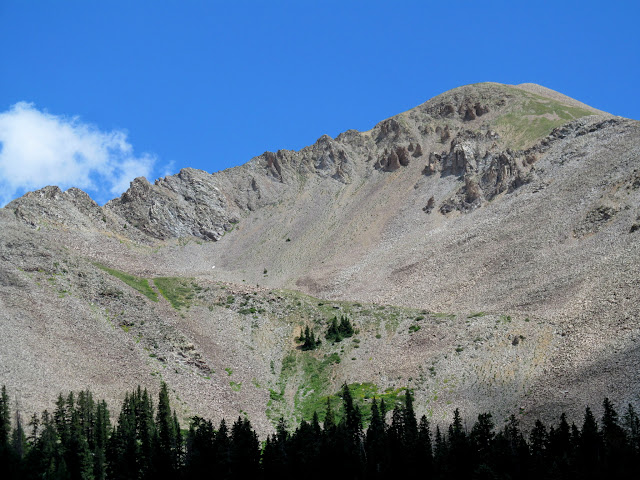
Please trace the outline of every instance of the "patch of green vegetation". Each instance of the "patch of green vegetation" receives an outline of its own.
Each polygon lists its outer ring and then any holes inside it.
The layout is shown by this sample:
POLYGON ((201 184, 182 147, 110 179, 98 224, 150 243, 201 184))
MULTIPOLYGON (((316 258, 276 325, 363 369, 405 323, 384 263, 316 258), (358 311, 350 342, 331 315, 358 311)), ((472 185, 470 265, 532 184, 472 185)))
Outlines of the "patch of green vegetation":
POLYGON ((239 382, 230 381, 230 385, 232 390, 236 392, 240 391, 241 389, 242 384, 243 383, 239 382))
POLYGON ((257 312, 257 311, 255 307, 252 307, 248 308, 243 308, 239 310, 238 311, 239 314, 245 314, 243 315, 249 314, 253 314, 257 312))
POLYGON ((134 276, 118 270, 107 267, 99 263, 94 263, 94 265, 122 281, 151 300, 157 302, 158 300, 156 292, 150 287, 148 279, 134 276))
POLYGON ((473 318, 482 317, 486 315, 485 312, 478 312, 470 314, 467 318, 473 318))
POLYGON ((410 333, 414 333, 420 330, 420 325, 412 325, 409 327, 409 331, 410 333))
POLYGON ((194 279, 174 277, 156 277, 153 281, 163 297, 169 301, 174 309, 178 310, 183 307, 188 307, 193 299, 195 287, 199 287, 192 281, 194 279))
POLYGON ((230 376, 233 374, 233 370, 229 367, 228 367, 224 369, 227 373, 229 377, 230 376))
POLYGON ((329 327, 325 336, 327 340, 334 343, 339 342, 346 338, 352 337, 356 333, 350 320, 346 316, 342 316, 339 323, 337 317, 333 317, 329 323, 329 327))
MULTIPOLYGON (((405 396, 406 388, 402 387, 398 388, 388 388, 382 392, 378 391, 377 385, 370 383, 351 383, 348 387, 354 401, 354 404, 358 406, 362 414, 365 425, 369 423, 371 415, 371 405, 375 397, 379 403, 383 399, 386 411, 391 411, 398 405, 403 405, 405 401, 405 396)), ((341 400, 337 394, 332 396, 332 405, 335 405, 336 418, 340 418, 342 414, 342 407, 341 400)))
POLYGON ((555 128, 575 119, 594 114, 591 111, 577 107, 569 106, 557 101, 533 94, 527 94, 521 109, 505 114, 497 119, 497 125, 501 126, 508 130, 512 138, 511 146, 518 149, 524 148, 549 134, 555 128))

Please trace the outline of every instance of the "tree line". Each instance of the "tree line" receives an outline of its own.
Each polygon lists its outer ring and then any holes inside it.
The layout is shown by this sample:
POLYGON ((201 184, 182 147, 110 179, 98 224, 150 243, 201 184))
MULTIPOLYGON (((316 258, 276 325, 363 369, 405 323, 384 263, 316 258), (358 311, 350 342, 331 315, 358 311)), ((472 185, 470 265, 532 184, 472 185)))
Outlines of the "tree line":
POLYGON ((0 398, 0 478, 7 479, 200 479, 263 479, 323 478, 378 479, 394 476, 428 479, 557 479, 640 478, 640 418, 630 403, 621 417, 607 398, 602 404, 602 418, 598 420, 587 406, 581 425, 569 424, 565 415, 548 427, 538 420, 529 432, 522 431, 517 416, 513 415, 498 429, 490 413, 480 414, 471 428, 467 428, 457 408, 448 428, 432 427, 424 414, 418 421, 414 411, 412 393, 407 389, 403 402, 388 412, 384 400, 373 399, 370 416, 364 419, 346 384, 341 389, 342 405, 340 419, 328 398, 324 422, 315 414, 310 422, 304 420, 293 430, 281 418, 274 432, 261 443, 248 418, 240 417, 229 427, 224 419, 216 427, 210 420, 193 416, 187 430, 182 430, 175 411, 171 411, 167 386, 162 382, 156 406, 147 390, 140 388, 126 395, 114 426, 105 401, 95 401, 90 390, 58 397, 53 413, 45 411, 25 422, 18 411, 11 414, 10 401, 4 386, 0 398))

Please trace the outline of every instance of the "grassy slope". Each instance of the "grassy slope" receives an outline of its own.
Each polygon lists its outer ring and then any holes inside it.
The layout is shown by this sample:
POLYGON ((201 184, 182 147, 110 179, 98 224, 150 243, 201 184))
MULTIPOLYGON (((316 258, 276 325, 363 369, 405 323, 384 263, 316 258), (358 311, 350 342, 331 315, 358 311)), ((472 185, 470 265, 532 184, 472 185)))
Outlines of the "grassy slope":
POLYGON ((520 149, 526 148, 547 135, 555 128, 575 119, 594 114, 594 112, 581 108, 567 105, 559 101, 534 94, 511 89, 523 98, 514 110, 499 117, 496 121, 497 126, 508 139, 508 144, 511 148, 520 149))

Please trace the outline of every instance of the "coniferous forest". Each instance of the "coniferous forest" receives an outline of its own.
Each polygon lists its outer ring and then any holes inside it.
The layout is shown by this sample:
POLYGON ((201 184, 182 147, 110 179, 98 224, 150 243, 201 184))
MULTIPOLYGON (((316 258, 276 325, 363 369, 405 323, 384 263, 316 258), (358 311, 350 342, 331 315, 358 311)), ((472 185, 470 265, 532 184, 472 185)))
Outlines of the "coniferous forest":
POLYGON ((261 443, 247 418, 240 417, 230 425, 223 419, 218 426, 205 418, 193 417, 187 430, 182 430, 175 411, 171 411, 167 386, 163 383, 156 403, 141 387, 126 395, 114 425, 106 402, 94 400, 90 391, 59 395, 53 413, 45 411, 26 420, 13 408, 4 386, 0 398, 0 479, 246 479, 331 478, 372 479, 393 477, 431 479, 563 479, 640 478, 640 418, 631 404, 620 414, 607 398, 602 403, 602 418, 596 418, 590 408, 586 407, 581 425, 569 424, 564 413, 554 425, 545 425, 539 420, 525 433, 514 414, 499 427, 489 413, 480 414, 469 429, 456 408, 449 427, 432 426, 426 416, 416 419, 411 392, 407 389, 403 402, 388 413, 383 401, 373 400, 370 417, 365 419, 354 402, 348 387, 343 385, 340 419, 329 402, 321 425, 317 413, 311 422, 302 421, 295 429, 280 420, 274 433, 261 443))

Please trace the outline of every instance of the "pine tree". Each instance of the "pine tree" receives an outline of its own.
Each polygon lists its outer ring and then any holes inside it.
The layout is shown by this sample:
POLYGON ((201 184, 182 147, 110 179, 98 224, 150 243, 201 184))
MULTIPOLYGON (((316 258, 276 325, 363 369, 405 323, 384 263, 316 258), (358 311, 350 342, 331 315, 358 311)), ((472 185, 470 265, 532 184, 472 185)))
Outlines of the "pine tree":
POLYGON ((213 446, 215 434, 212 423, 198 416, 191 417, 190 425, 186 440, 185 470, 187 478, 201 478, 205 477, 210 467, 209 463, 212 459, 214 452, 213 446))
POLYGON ((387 464, 386 454, 387 452, 387 444, 384 420, 380 414, 377 399, 374 397, 371 408, 371 419, 369 427, 366 432, 365 440, 365 444, 367 455, 367 476, 370 478, 378 478, 383 476, 386 470, 387 464))
POLYGON ((504 436, 508 445, 508 454, 506 466, 510 475, 516 477, 522 477, 527 470, 529 462, 529 453, 528 446, 520 429, 519 422, 515 415, 511 414, 504 429, 504 436))
POLYGON ((403 443, 408 447, 416 444, 418 436, 418 426, 413 405, 413 394, 409 389, 405 389, 405 402, 403 410, 404 423, 405 431, 404 429, 403 443))
POLYGON ((470 462, 460 462, 459 459, 470 457, 470 450, 467 436, 462 423, 462 419, 458 408, 455 408, 453 422, 449 425, 448 432, 449 454, 447 458, 449 470, 451 474, 454 478, 467 478, 471 475, 470 462))
POLYGON ((107 472, 106 459, 106 453, 108 441, 108 436, 111 429, 109 413, 106 402, 103 400, 96 405, 94 436, 94 477, 98 480, 105 480, 107 472))
POLYGON ((55 423, 49 412, 45 410, 38 424, 39 435, 27 455, 27 475, 32 478, 67 479, 69 474, 67 470, 62 444, 60 442, 55 423))
POLYGON ((167 384, 162 381, 158 399, 158 405, 156 417, 155 453, 153 462, 156 474, 168 478, 173 478, 177 473, 179 465, 179 460, 180 446, 178 443, 178 433, 174 419, 171 411, 167 384))
POLYGON ((230 460, 231 442, 229 436, 228 428, 224 419, 222 419, 215 435, 213 448, 214 452, 212 465, 212 469, 218 478, 225 479, 230 478, 230 470, 231 458, 230 460))
MULTIPOLYGON (((56 400, 56 408, 54 412, 53 417, 58 435, 64 448, 68 444, 70 433, 70 415, 68 415, 68 405, 61 393, 56 400)), ((73 403, 73 396, 70 397, 73 403)))
POLYGON ((448 446, 445 438, 442 434, 439 425, 436 425, 436 430, 434 440, 434 470, 443 473, 447 471, 446 464, 448 454, 448 446))
POLYGON ((549 436, 544 425, 541 420, 537 419, 529 435, 529 443, 532 461, 532 470, 542 476, 548 469, 548 442, 549 436))
POLYGON ((636 478, 640 477, 640 419, 631 403, 629 404, 623 418, 623 423, 629 442, 629 459, 628 463, 632 466, 629 469, 630 473, 628 478, 636 478))
POLYGON ((419 423, 418 432, 418 457, 417 455, 420 471, 424 473, 424 476, 429 477, 431 474, 433 466, 433 453, 431 435, 429 422, 426 416, 422 415, 419 423))
POLYGON ((405 391, 405 400, 402 413, 403 415, 404 430, 402 440, 405 451, 406 470, 409 475, 417 475, 420 469, 420 448, 418 436, 419 434, 417 421, 413 405, 413 393, 407 388, 405 391))
POLYGON ((359 408, 355 405, 350 391, 346 383, 342 387, 343 410, 344 414, 343 421, 354 448, 358 450, 360 449, 360 445, 363 433, 362 424, 362 417, 359 408))
POLYGON ((346 476, 353 477, 357 477, 361 474, 364 458, 362 417, 359 408, 355 405, 350 391, 348 386, 345 382, 342 387, 343 416, 337 429, 337 435, 338 448, 344 453, 340 463, 345 463, 348 467, 344 472, 346 476))
POLYGON ((337 317, 333 317, 330 322, 326 335, 325 334, 326 339, 332 342, 339 342, 343 339, 340 333, 339 327, 338 326, 337 317))
POLYGON ((0 459, 2 459, 2 455, 7 451, 9 444, 9 436, 11 429, 11 423, 9 403, 9 397, 7 393, 6 386, 3 385, 0 397, 0 459))
POLYGON ((391 423, 387 431, 387 441, 390 467, 391 471, 396 472, 401 476, 408 475, 408 452, 404 443, 405 431, 405 418, 403 409, 401 405, 397 404, 394 408, 392 414, 391 423))
POLYGON ((620 423, 619 418, 614 406, 608 398, 605 398, 603 402, 602 432, 603 448, 603 467, 605 472, 610 475, 620 477, 624 476, 630 467, 626 462, 630 455, 630 446, 625 432, 620 423))
POLYGON ((70 433, 66 449, 65 456, 66 464, 72 479, 90 480, 94 478, 93 473, 94 467, 92 453, 84 433, 81 420, 81 413, 71 406, 71 416, 69 428, 70 433))
MULTIPOLYGON (((299 471, 309 478, 318 478, 318 474, 320 446, 319 440, 314 433, 313 427, 309 422, 302 420, 299 426, 291 437, 289 444, 289 459, 290 471, 294 473, 296 477, 299 476, 299 471)), ((283 478, 287 478, 287 471, 283 478)))
POLYGON ((336 426, 335 421, 333 410, 331 404, 331 398, 327 396, 327 404, 324 422, 323 429, 325 433, 331 435, 336 426))
POLYGON ((599 468, 601 461, 601 456, 603 451, 602 438, 595 418, 590 408, 587 406, 585 410, 583 425, 578 441, 578 457, 580 469, 586 478, 596 478, 599 474, 599 468))
POLYGON ((495 435, 494 430, 494 424, 490 413, 478 414, 478 419, 472 428, 470 435, 470 439, 473 445, 475 460, 478 464, 488 463, 492 442, 495 435))
POLYGON ((316 339, 314 332, 307 325, 304 331, 299 340, 303 341, 303 345, 300 348, 304 351, 313 350, 317 348, 321 343, 320 339, 316 339))
POLYGON ((558 469, 564 472, 568 470, 570 460, 573 454, 573 448, 571 440, 570 428, 566 419, 566 414, 562 412, 557 429, 551 428, 549 434, 549 450, 550 456, 558 465, 558 469))
POLYGON ((637 459, 640 457, 640 418, 631 403, 629 403, 623 419, 625 429, 628 436, 633 456, 637 459))
POLYGON ((354 332, 354 329, 349 319, 345 316, 341 316, 341 319, 340 324, 338 328, 342 338, 347 338, 353 336, 354 332))
POLYGON ((237 421, 233 424, 231 432, 230 459, 231 472, 234 478, 254 478, 259 474, 260 460, 260 454, 258 438, 256 434, 252 429, 249 420, 238 417, 237 421))

